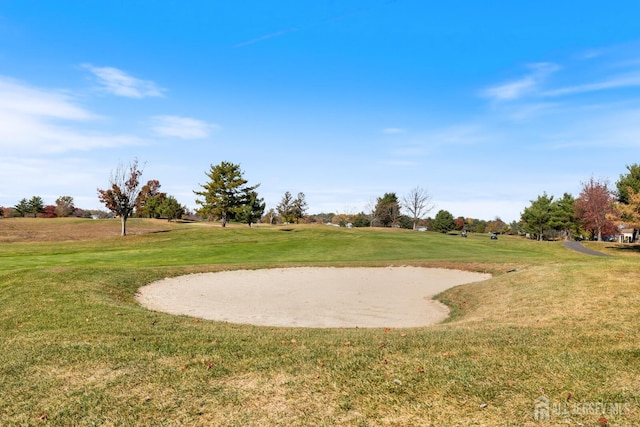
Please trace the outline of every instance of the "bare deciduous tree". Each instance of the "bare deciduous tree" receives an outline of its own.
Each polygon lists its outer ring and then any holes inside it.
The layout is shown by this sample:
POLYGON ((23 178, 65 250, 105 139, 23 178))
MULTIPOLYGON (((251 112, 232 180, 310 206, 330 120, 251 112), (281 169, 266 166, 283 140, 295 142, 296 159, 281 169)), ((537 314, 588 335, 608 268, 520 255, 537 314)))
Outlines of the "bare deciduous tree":
POLYGON ((404 196, 402 202, 402 207, 406 209, 411 215, 413 222, 413 228, 415 231, 418 220, 422 219, 422 217, 431 211, 435 206, 432 202, 432 196, 424 189, 418 186, 411 190, 408 195, 404 196))
POLYGON ((369 222, 369 227, 373 227, 374 226, 374 222, 376 218, 376 200, 375 198, 371 198, 365 207, 365 212, 368 218, 369 222))
POLYGON ((142 171, 139 167, 138 159, 134 159, 129 165, 120 164, 111 174, 110 181, 110 188, 106 190, 98 189, 99 200, 105 205, 105 207, 121 218, 122 230, 122 236, 126 236, 126 222, 129 217, 133 213, 137 199, 141 189, 140 177, 142 176, 142 171))

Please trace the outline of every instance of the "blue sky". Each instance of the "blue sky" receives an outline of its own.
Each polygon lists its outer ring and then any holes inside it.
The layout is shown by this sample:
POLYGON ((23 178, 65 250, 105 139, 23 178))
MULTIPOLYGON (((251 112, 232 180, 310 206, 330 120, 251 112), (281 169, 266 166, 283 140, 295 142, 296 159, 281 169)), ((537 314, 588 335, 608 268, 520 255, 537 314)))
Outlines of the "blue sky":
POLYGON ((240 1, 0 1, 0 205, 13 206, 22 198, 39 195, 50 205, 61 195, 73 196, 77 206, 90 209, 100 208, 95 189, 107 187, 110 171, 136 157, 146 163, 143 179, 159 179, 163 190, 191 208, 209 165, 227 161, 239 164, 250 184, 262 183, 258 191, 269 207, 276 207, 285 191, 306 194, 310 212, 357 213, 388 191, 402 197, 418 185, 431 193, 436 210, 446 209, 456 216, 513 221, 542 191, 560 197, 565 191, 578 196, 581 182, 593 176, 615 182, 628 164, 640 163, 640 1, 525 2, 497 1, 430 2, 414 0, 240 1))

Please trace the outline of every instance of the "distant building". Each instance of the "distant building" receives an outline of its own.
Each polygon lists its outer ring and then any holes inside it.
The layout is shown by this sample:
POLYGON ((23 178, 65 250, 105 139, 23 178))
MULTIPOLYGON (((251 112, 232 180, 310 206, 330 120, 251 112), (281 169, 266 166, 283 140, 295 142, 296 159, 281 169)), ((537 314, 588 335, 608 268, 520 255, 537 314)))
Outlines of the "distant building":
POLYGON ((636 229, 627 227, 621 224, 618 229, 618 233, 616 236, 616 240, 620 243, 633 243, 637 241, 638 233, 636 229))

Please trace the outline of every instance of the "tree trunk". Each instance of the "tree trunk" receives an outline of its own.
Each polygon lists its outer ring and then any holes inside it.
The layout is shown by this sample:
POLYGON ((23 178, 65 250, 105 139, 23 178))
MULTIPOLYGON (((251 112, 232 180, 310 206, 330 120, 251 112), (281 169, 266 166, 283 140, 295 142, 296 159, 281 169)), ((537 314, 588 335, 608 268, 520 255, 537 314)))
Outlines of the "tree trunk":
POLYGON ((121 234, 122 236, 126 236, 126 225, 127 217, 123 215, 122 217, 121 215, 121 234))

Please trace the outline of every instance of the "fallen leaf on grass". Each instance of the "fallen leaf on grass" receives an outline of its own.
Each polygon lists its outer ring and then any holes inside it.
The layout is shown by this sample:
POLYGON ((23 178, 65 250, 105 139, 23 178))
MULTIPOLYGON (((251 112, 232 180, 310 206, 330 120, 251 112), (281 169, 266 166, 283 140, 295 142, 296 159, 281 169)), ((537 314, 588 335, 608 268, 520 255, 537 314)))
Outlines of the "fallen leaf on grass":
POLYGON ((350 341, 346 341, 343 343, 343 347, 344 346, 346 347, 351 345, 350 341))
POLYGON ((48 418, 46 413, 44 412, 42 412, 38 419, 40 421, 46 421, 47 419, 48 418))

